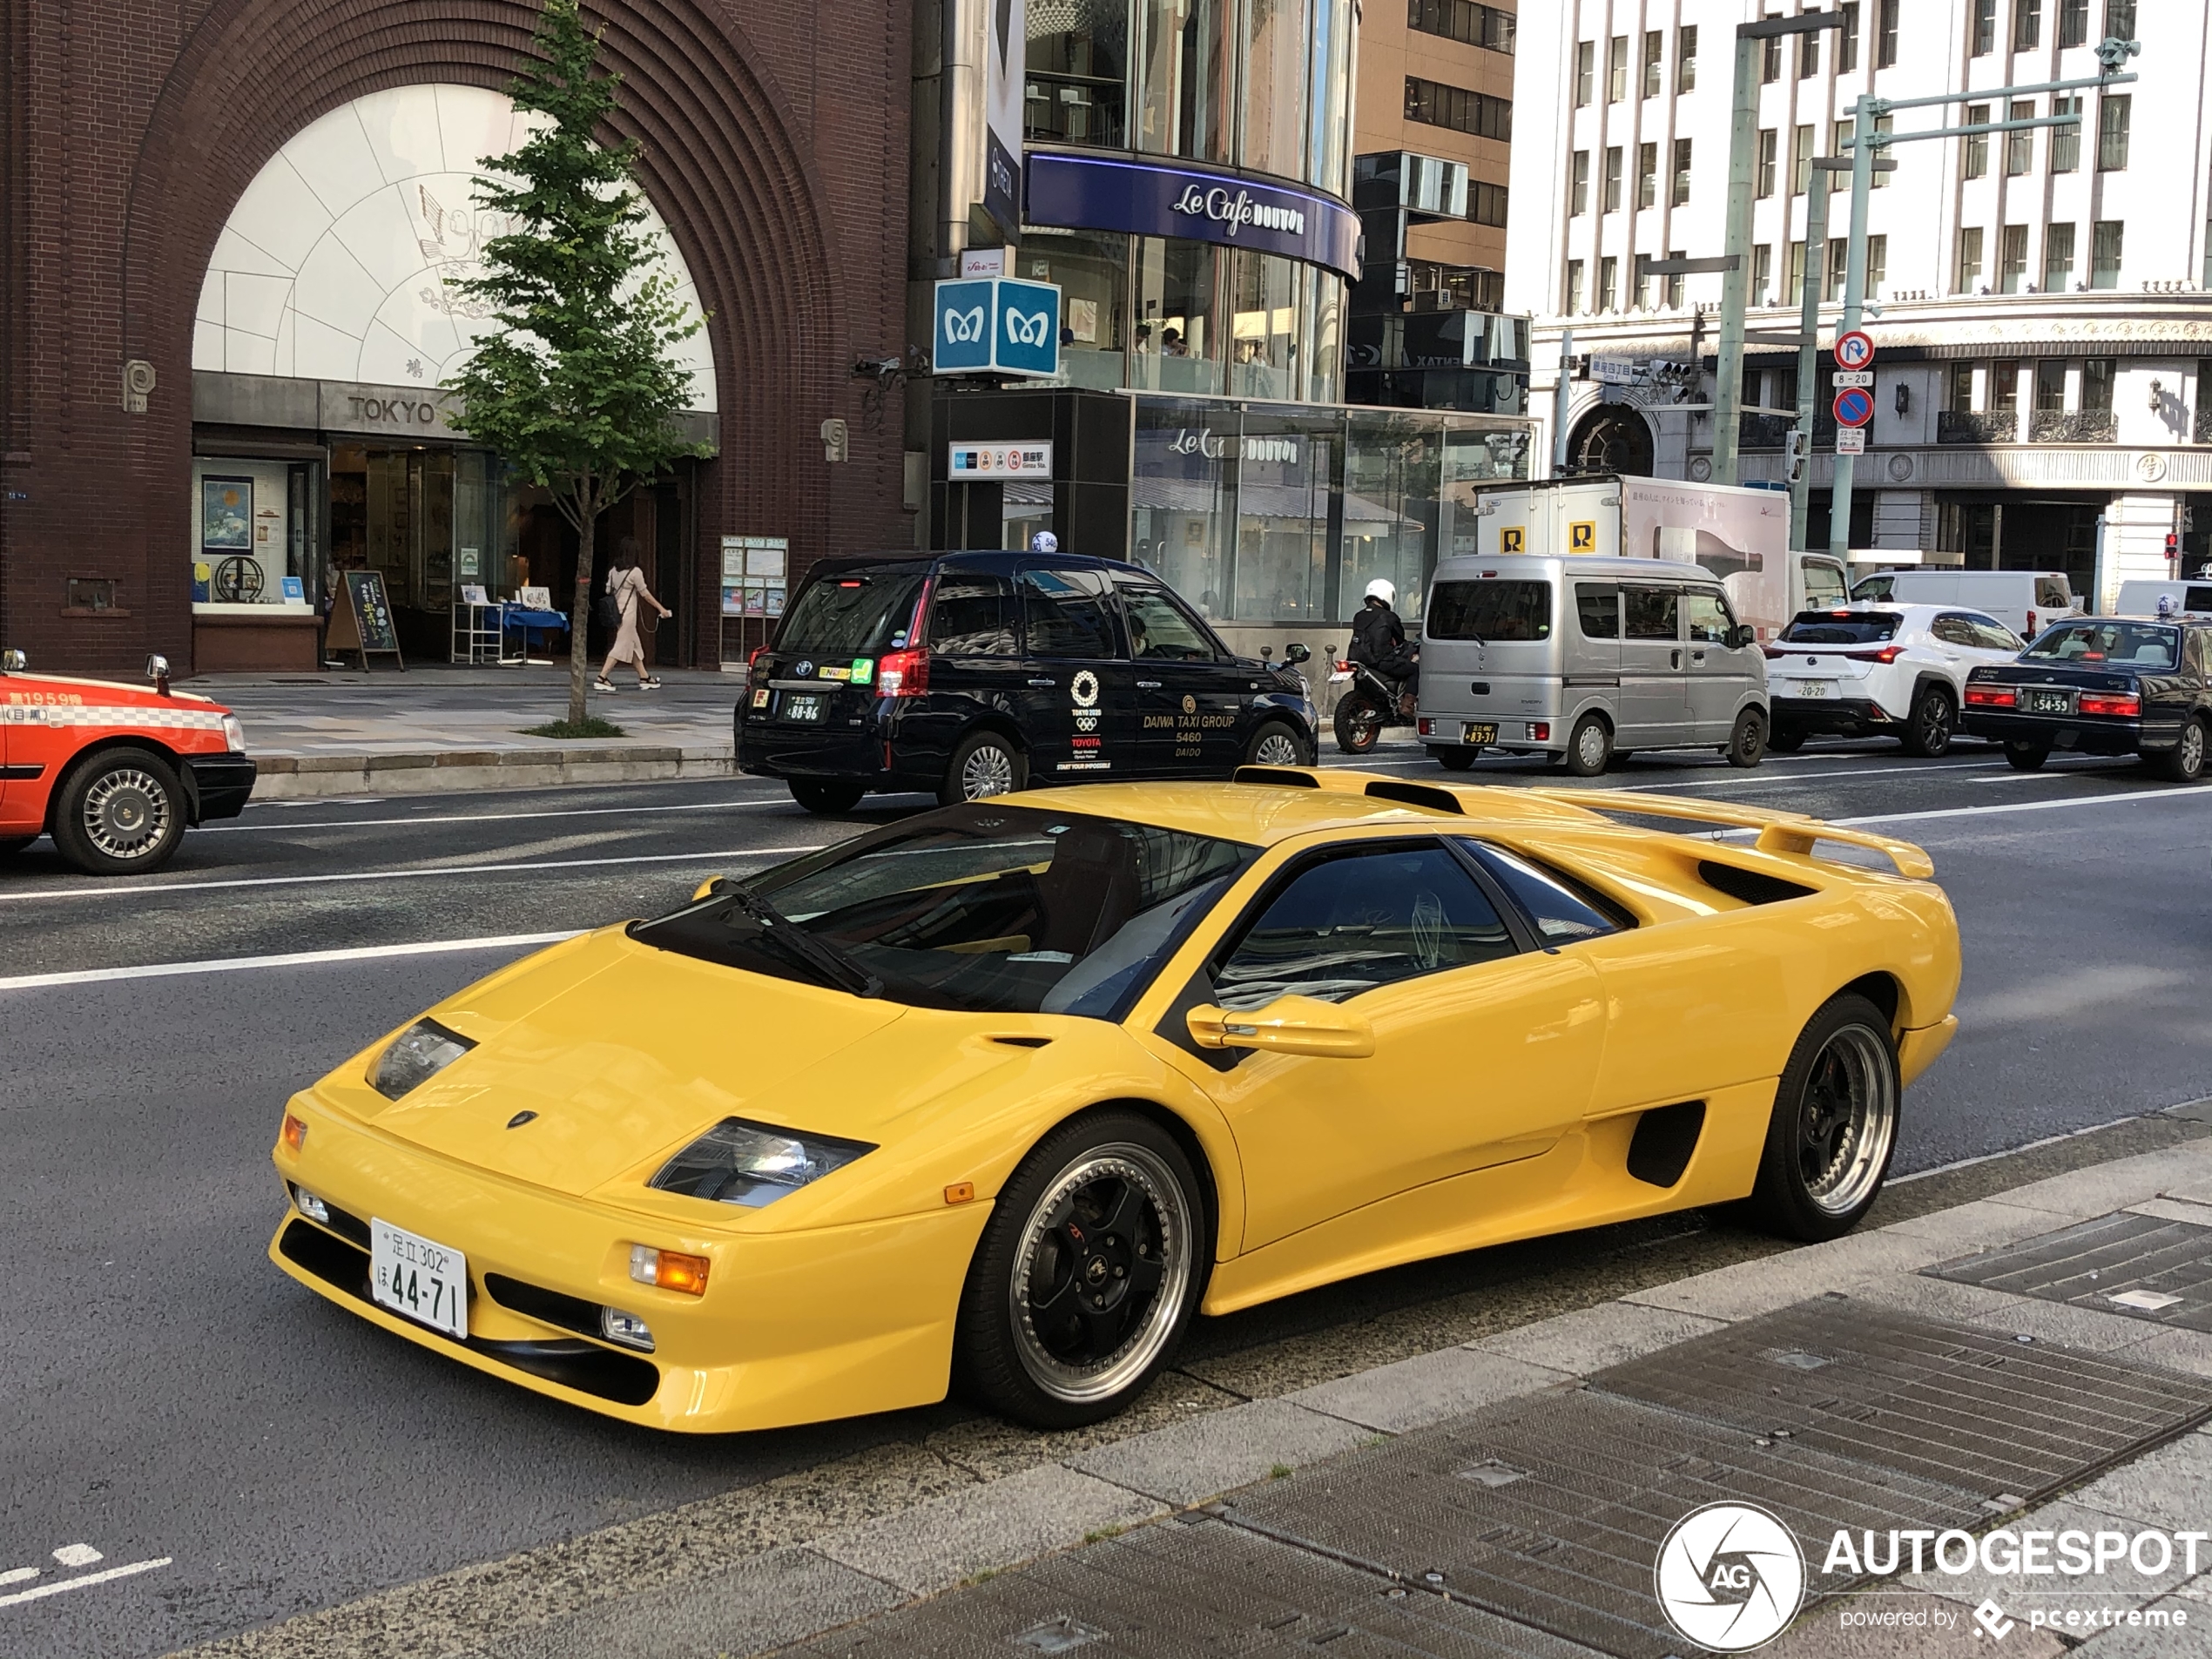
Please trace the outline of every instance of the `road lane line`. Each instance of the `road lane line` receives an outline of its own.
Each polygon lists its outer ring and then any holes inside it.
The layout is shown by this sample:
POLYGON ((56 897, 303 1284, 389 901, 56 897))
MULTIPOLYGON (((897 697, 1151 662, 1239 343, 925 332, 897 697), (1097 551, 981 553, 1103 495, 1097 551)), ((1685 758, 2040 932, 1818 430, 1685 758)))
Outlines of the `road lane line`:
POLYGON ((164 1557, 145 1561, 36 1587, 0 1596, 0 1607, 36 1600, 166 1567, 172 1564, 173 1558, 164 1557))
POLYGON ((2130 804, 2145 801, 2184 801, 2191 798, 2186 793, 2148 791, 2072 798, 2049 801, 2015 802, 1837 819, 1824 820, 1841 826, 1855 826, 2054 810, 2082 806, 2130 804))
POLYGON ((444 825, 484 822, 512 823, 536 819, 593 816, 626 816, 646 813, 689 813, 771 807, 797 807, 788 798, 769 798, 755 800, 738 800, 708 803, 685 803, 587 809, 563 809, 529 813, 408 817, 353 820, 327 820, 306 822, 227 823, 197 826, 199 834, 426 825, 444 825))
POLYGON ((190 892, 295 885, 323 885, 498 873, 531 872, 658 863, 765 859, 815 851, 833 843, 811 843, 781 846, 650 855, 504 863, 368 872, 345 872, 313 875, 175 881, 134 886, 78 887, 0 894, 0 903, 25 903, 44 899, 135 896, 151 893, 190 892))
POLYGON ((546 945, 578 936, 583 930, 562 931, 409 943, 95 969, 61 971, 0 978, 0 992, 112 981, 312 965, 546 945))

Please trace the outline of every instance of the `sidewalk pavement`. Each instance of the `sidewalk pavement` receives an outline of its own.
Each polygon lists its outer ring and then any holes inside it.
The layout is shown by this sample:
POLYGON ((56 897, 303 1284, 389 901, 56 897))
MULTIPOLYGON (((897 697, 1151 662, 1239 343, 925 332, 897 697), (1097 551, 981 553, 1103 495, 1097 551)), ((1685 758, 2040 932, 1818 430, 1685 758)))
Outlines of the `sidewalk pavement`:
POLYGON ((785 1648, 821 1659, 1086 1651, 1088 1659, 1198 1654, 1494 1655, 1651 1659, 1698 1650, 1666 1629, 1651 1588, 1660 1537, 1706 1500, 1757 1501, 1784 1517, 1805 1553, 1806 1610, 1769 1651, 1787 1659, 1838 1659, 1978 1651, 2046 1657, 2082 1641, 2093 1659, 2203 1654, 2212 1615, 2212 1544, 2182 1562, 2180 1541, 2212 1525, 2212 1102, 2196 1102, 2057 1145, 1891 1187, 1873 1225, 1833 1243, 1772 1252, 1272 1398, 1139 1402, 1140 1432, 1027 1437, 1042 1455, 1003 1458, 925 1489, 900 1446, 209 1645, 201 1656, 466 1656, 466 1659, 706 1659, 785 1648), (1920 1527, 1970 1536, 1997 1527, 2124 1537, 2161 1530, 2173 1559, 2109 1561, 2093 1579, 1993 1575, 1999 1535, 1962 1571, 1823 1575, 1831 1532, 1920 1527))
POLYGON ((275 676, 219 675, 197 678, 180 687, 225 704, 239 716, 260 771, 256 798, 291 799, 373 792, 388 795, 729 774, 732 763, 732 718, 743 677, 699 671, 659 669, 660 690, 640 691, 631 671, 621 671, 616 693, 590 692, 591 712, 624 729, 619 738, 566 740, 525 736, 523 729, 566 718, 569 673, 564 664, 516 668, 413 667, 275 676))

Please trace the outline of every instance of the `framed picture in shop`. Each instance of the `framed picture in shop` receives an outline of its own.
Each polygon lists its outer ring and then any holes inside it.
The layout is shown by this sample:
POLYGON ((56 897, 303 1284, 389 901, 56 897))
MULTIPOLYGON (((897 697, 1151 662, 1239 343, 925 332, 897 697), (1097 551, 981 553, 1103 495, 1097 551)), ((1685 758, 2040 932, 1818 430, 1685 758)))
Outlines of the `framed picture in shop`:
POLYGON ((252 548, 253 481, 249 477, 202 476, 201 486, 199 541, 203 551, 225 552, 250 552, 252 548))

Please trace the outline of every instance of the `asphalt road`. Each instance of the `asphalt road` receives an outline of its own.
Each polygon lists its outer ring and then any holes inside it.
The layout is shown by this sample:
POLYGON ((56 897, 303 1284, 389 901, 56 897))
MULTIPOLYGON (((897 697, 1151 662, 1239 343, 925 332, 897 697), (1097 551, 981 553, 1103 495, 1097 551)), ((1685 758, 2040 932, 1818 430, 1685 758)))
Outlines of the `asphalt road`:
MULTIPOLYGON (((0 1651, 13 1658, 151 1655, 637 1516, 893 1440, 915 1441, 961 1419, 956 1407, 720 1441, 656 1437, 551 1405, 385 1337, 277 1276, 262 1255, 280 1206, 266 1155, 283 1096, 428 1002, 525 948, 487 944, 393 956, 385 948, 556 933, 673 906, 708 873, 750 868, 927 803, 887 799, 843 820, 808 818, 773 785, 732 779, 514 794, 270 804, 191 837, 170 869, 139 882, 94 883, 68 873, 42 843, 0 871, 0 1222, 13 1308, 0 1356, 0 1651), (101 1572, 160 1562, 65 1595, 24 1600, 73 1544, 101 1551, 101 1572), (320 952, 333 959, 136 978, 115 970, 320 952)), ((2154 782, 2133 765, 2060 759, 2026 778, 1978 745, 1917 764, 1879 745, 1835 745, 1738 773, 1709 757, 1638 759, 1604 783, 1862 819, 1928 846, 1960 915, 1967 956, 1960 1039, 1909 1098, 1898 1168, 1922 1170, 2212 1093, 2212 1042, 2200 1012, 2212 794, 2154 782)), ((1461 1262, 1206 1325, 1190 1354, 1216 1360, 1301 1331, 1325 1341, 1376 1298, 1454 1295, 1494 1268, 1461 1262)), ((1626 1239, 1591 1234, 1547 1249, 1552 1264, 1668 1241, 1665 1229, 1626 1239)), ((1415 750, 1394 749, 1379 764, 1409 777, 1437 775, 1415 750)), ((1484 765, 1501 782, 1557 779, 1525 762, 1484 765)))

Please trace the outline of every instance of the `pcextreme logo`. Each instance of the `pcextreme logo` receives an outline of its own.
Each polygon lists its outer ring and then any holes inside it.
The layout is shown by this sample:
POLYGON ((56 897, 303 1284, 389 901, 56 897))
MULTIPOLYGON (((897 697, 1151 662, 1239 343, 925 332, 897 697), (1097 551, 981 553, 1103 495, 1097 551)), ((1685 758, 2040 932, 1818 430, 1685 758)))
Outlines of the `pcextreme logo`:
MULTIPOLYGON (((1050 339, 1051 315, 1044 311, 1028 314, 1008 305, 1005 313, 1006 334, 1010 344, 1043 347, 1050 339)), ((973 314, 980 317, 980 311, 973 314)))
POLYGON ((1655 1594, 1669 1623, 1684 1639, 1710 1650, 1727 1653, 1746 1652, 1769 1642, 1788 1628, 1802 1605, 1807 1568, 1794 1535, 1777 1517, 1755 1506, 1722 1501, 1697 1508, 1676 1523, 1662 1543, 1654 1568, 1655 1594))
POLYGON ((951 343, 968 343, 983 341, 987 334, 986 311, 979 306, 964 312, 948 309, 944 314, 944 327, 947 341, 951 343))

